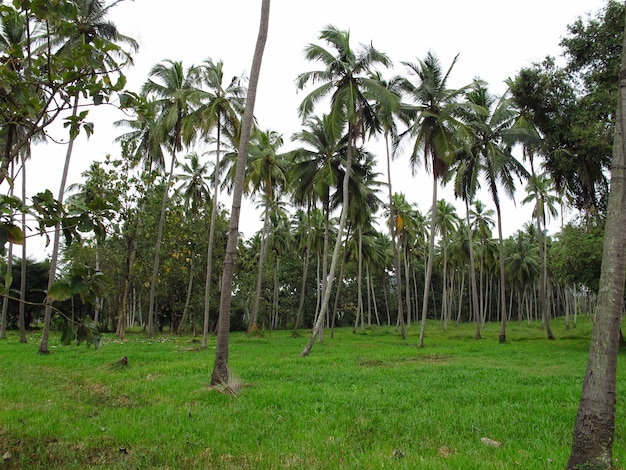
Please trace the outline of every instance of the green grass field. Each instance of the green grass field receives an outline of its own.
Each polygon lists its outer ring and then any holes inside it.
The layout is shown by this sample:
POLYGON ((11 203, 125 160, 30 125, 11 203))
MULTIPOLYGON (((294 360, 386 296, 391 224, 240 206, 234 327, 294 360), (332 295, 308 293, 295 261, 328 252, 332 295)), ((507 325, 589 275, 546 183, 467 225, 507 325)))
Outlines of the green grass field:
MULTIPOLYGON (((294 340, 289 332, 276 332, 256 339, 239 333, 231 335, 230 368, 245 384, 238 396, 229 396, 207 387, 214 358, 215 337, 205 351, 191 337, 163 335, 151 340, 135 333, 123 344, 112 335, 104 335, 100 349, 59 345, 59 336, 52 338, 52 355, 37 356, 39 337, 34 333, 25 346, 12 331, 0 344, 0 468, 39 468, 304 469, 374 469, 385 468, 428 469, 561 469, 567 461, 588 351, 591 326, 588 319, 579 319, 578 327, 566 332, 558 319, 551 326, 558 340, 549 342, 538 325, 508 323, 507 344, 498 345, 499 324, 486 325, 482 341, 473 339, 473 325, 450 326, 445 333, 437 321, 427 324, 425 348, 417 348, 419 325, 413 325, 405 342, 392 328, 369 328, 354 335, 351 329, 337 330, 332 340, 328 331, 306 359, 299 356, 309 332, 294 340), (123 356, 128 356, 128 368, 110 367, 123 356), (483 437, 498 442, 500 446, 485 444, 483 437)), ((614 459, 617 470, 626 468, 626 371, 618 370, 618 398, 614 459)))

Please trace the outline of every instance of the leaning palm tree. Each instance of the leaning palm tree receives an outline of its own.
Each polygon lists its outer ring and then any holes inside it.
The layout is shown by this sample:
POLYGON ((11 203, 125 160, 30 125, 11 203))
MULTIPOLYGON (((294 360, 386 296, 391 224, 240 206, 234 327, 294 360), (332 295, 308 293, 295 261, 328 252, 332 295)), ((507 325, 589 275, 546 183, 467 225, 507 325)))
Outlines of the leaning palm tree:
POLYGON ((239 222, 249 144, 254 118, 254 107, 263 54, 268 33, 270 6, 270 0, 262 0, 261 17, 259 29, 252 65, 241 129, 241 136, 237 161, 238 161, 233 190, 233 198, 230 223, 223 271, 218 324, 218 334, 214 366, 211 378, 211 385, 228 383, 229 376, 228 363, 228 345, 230 329, 230 319, 232 296, 232 286, 234 265, 239 233, 239 222))
MULTIPOLYGON (((371 103, 371 98, 376 96, 378 100, 392 100, 391 93, 382 86, 379 81, 371 78, 370 74, 375 66, 389 67, 391 60, 372 46, 362 46, 360 51, 355 52, 350 45, 350 32, 338 30, 335 26, 327 26, 321 33, 319 38, 327 42, 334 50, 336 54, 319 45, 311 44, 305 49, 305 57, 311 61, 318 61, 325 67, 321 70, 302 73, 297 78, 298 89, 302 89, 309 84, 321 84, 306 96, 299 108, 300 116, 305 118, 312 114, 316 104, 324 98, 331 96, 331 127, 335 136, 342 135, 347 124, 348 144, 345 171, 342 185, 343 201, 338 230, 338 234, 327 279, 332 280, 335 276, 343 234, 348 214, 349 196, 349 184, 352 167, 352 159, 355 152, 359 136, 363 136, 368 128, 375 124, 374 113, 371 103)), ((314 342, 321 330, 328 310, 331 288, 325 291, 320 313, 313 329, 311 337, 301 354, 305 357, 309 354, 314 342)))
MULTIPOLYGON (((343 136, 334 134, 331 119, 327 114, 321 117, 311 116, 305 120, 303 129, 292 136, 292 140, 300 142, 303 146, 289 153, 289 157, 292 161, 290 168, 290 176, 293 198, 298 204, 307 206, 308 221, 311 221, 310 213, 312 208, 317 207, 318 202, 321 202, 324 216, 324 237, 322 261, 322 268, 324 280, 322 288, 326 287, 328 251, 330 232, 331 200, 334 196, 331 191, 342 191, 339 183, 342 157, 347 153, 347 139, 343 136)), ((311 252, 311 224, 309 224, 306 253, 300 302, 297 318, 301 318, 304 301, 304 291, 308 267, 308 258, 311 252)), ((298 320, 294 328, 294 335, 297 331, 298 320)))
POLYGON ((426 169, 432 171, 433 183, 428 262, 425 281, 420 332, 419 347, 423 347, 433 263, 435 252, 435 243, 437 191, 439 180, 443 178, 449 167, 454 161, 457 149, 460 147, 459 134, 463 127, 462 123, 457 119, 460 103, 459 98, 467 87, 455 89, 448 87, 448 79, 458 57, 458 55, 444 74, 440 62, 433 53, 429 52, 424 60, 420 60, 416 63, 404 62, 410 76, 416 79, 415 83, 408 78, 402 78, 400 84, 403 91, 413 103, 412 112, 408 114, 408 129, 400 136, 413 138, 414 142, 410 158, 413 169, 419 164, 421 154, 426 169))
POLYGON ((181 62, 168 60, 155 65, 150 72, 148 79, 142 88, 142 94, 154 99, 152 103, 156 110, 157 131, 160 138, 159 142, 170 151, 171 157, 163 194, 160 216, 158 225, 153 268, 150 287, 147 333, 148 337, 153 337, 155 328, 154 324, 156 289, 160 264, 160 252, 167 205, 169 198, 169 190, 172 184, 177 156, 177 152, 181 151, 184 145, 189 145, 195 137, 196 131, 193 121, 190 117, 194 109, 201 103, 202 94, 199 88, 199 76, 197 67, 191 66, 185 71, 181 62))

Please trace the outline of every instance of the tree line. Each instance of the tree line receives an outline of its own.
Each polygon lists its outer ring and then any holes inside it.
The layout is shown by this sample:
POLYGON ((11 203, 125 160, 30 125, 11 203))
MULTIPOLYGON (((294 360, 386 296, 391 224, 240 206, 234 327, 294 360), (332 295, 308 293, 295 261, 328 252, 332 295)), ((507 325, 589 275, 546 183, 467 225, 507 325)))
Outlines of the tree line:
MULTIPOLYGON (((403 327, 427 318, 440 318, 444 327, 451 321, 475 321, 477 338, 485 321, 501 321, 503 342, 507 318, 541 318, 550 338, 549 317, 576 313, 582 299, 588 312, 597 289, 600 253, 580 254, 586 239, 591 250, 602 237, 612 133, 611 109, 617 89, 611 80, 619 61, 618 29, 624 8, 611 1, 596 17, 572 24, 562 44, 568 63, 560 69, 552 58, 520 70, 503 96, 492 96, 487 84, 477 79, 458 89, 447 86, 455 62, 445 69, 433 52, 415 63, 403 62, 407 75, 385 78, 382 71, 392 65, 386 55, 370 46, 351 47, 349 33, 328 25, 319 36, 325 45, 311 44, 304 54, 322 68, 297 76, 296 87, 310 91, 300 106, 303 128, 292 136, 290 151, 279 131, 253 126, 243 189, 263 211, 261 232, 239 244, 234 295, 236 328, 258 330, 259 320, 268 328, 295 328, 336 324, 394 323, 403 327), (424 212, 394 191, 390 163, 386 176, 375 171, 380 157, 367 149, 375 136, 386 141, 387 161, 409 148, 411 169, 432 173, 433 206, 424 212), (520 187, 526 192, 520 203, 533 205, 534 219, 505 241, 502 236, 501 198, 512 197, 520 187), (546 223, 566 207, 576 210, 580 215, 554 236, 547 236, 546 223), (436 196, 440 184, 452 185, 466 212, 458 215, 453 204, 436 196), (331 96, 331 112, 315 114, 317 104, 331 96), (492 200, 476 199, 482 185, 492 200), (608 43, 586 47, 599 37, 608 43)), ((73 141, 80 132, 90 132, 87 107, 79 113, 78 100, 83 95, 95 105, 115 99, 130 117, 118 121, 120 154, 92 164, 81 183, 66 188, 63 180, 57 199, 49 192, 35 196, 31 203, 14 195, 14 184, 3 198, 7 210, 2 235, 10 242, 5 286, 27 299, 19 281, 29 265, 24 250, 21 265, 12 265, 12 248, 27 230, 14 221, 33 213, 43 234, 51 227, 56 249, 50 261, 49 304, 78 296, 85 305, 80 315, 124 337, 125 327, 140 324, 151 337, 158 328, 203 332, 203 343, 215 324, 215 314, 229 215, 220 202, 233 189, 247 82, 243 76, 224 81, 224 63, 208 58, 198 66, 167 59, 154 66, 139 93, 124 90, 123 67, 131 63, 137 45, 105 19, 113 3, 64 1, 56 12, 34 2, 17 7, 3 3, 3 60, 7 94, 3 114, 3 175, 11 183, 21 171, 23 183, 31 146, 46 138, 46 127, 62 115, 70 137, 67 165, 73 141), (38 102, 36 114, 22 102, 13 102, 13 94, 38 102), (60 275, 56 268, 60 238, 66 236, 60 275)), ((26 327, 21 313, 3 314, 3 325, 26 327)), ((19 310, 17 301, 8 301, 4 311, 19 310)), ((44 312, 44 324, 52 314, 44 312)))

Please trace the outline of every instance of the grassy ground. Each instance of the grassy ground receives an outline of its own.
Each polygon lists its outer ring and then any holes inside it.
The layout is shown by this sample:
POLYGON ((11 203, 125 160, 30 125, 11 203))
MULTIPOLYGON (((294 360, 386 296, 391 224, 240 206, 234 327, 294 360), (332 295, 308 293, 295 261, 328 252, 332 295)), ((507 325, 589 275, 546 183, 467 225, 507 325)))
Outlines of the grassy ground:
MULTIPOLYGON (((49 356, 36 355, 39 338, 34 334, 24 346, 14 334, 0 343, 0 468, 83 468, 356 469, 400 468, 415 469, 544 469, 564 467, 569 454, 572 433, 586 362, 591 325, 581 318, 577 329, 567 332, 558 320, 551 325, 558 340, 549 342, 537 325, 509 323, 506 345, 498 345, 499 324, 487 325, 479 342, 473 339, 473 325, 450 326, 445 333, 437 322, 427 324, 425 348, 417 348, 418 326, 414 326, 404 342, 393 329, 372 328, 353 335, 351 329, 338 330, 333 340, 327 332, 323 343, 316 344, 308 358, 298 356, 308 337, 291 338, 290 332, 275 332, 260 339, 238 334, 231 335, 230 366, 246 385, 238 396, 228 396, 207 387, 214 357, 214 338, 208 350, 201 350, 191 337, 160 336, 150 341, 138 333, 123 344, 110 335, 104 337, 99 350, 57 345, 49 356), (124 355, 130 360, 126 368, 110 367, 124 355), (485 444, 483 437, 498 442, 500 446, 485 444)), ((618 469, 626 468, 626 371, 618 371, 618 403, 614 460, 618 469)))

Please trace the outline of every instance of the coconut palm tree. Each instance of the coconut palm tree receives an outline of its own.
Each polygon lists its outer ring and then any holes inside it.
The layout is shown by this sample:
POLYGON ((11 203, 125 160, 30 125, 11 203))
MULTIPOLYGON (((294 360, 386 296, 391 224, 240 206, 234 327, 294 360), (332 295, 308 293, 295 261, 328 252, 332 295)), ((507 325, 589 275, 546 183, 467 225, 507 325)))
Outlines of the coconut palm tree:
POLYGON ((435 218, 436 229, 441 237, 443 256, 443 281, 442 304, 442 320, 444 331, 447 327, 447 322, 450 318, 450 314, 448 302, 448 279, 447 275, 448 261, 448 241, 449 235, 457 229, 458 225, 458 218, 455 207, 446 201, 441 199, 437 202, 435 218))
POLYGON ((470 219, 476 235, 480 244, 479 247, 479 288, 480 292, 479 297, 480 310, 478 315, 481 322, 485 321, 484 320, 486 305, 486 299, 484 282, 485 278, 485 265, 486 261, 487 247, 492 236, 492 229, 495 224, 493 218, 495 211, 487 208, 485 204, 481 200, 476 200, 470 212, 470 219))
POLYGON ((520 179, 528 177, 528 172, 518 160, 512 155, 510 147, 507 143, 507 133, 515 121, 515 110, 511 98, 505 93, 502 97, 498 98, 489 93, 485 85, 477 81, 466 95, 467 101, 473 112, 465 113, 464 117, 468 126, 472 130, 468 146, 471 152, 481 159, 480 166, 482 175, 495 206, 497 222, 499 249, 501 326, 499 342, 503 343, 506 339, 507 306, 506 301, 506 278, 504 250, 504 243, 502 233, 502 218, 499 187, 503 190, 506 195, 512 198, 515 191, 515 176, 520 179))
MULTIPOLYGON (((398 130, 396 116, 404 110, 400 100, 401 92, 399 84, 401 80, 395 79, 386 82, 379 73, 375 73, 373 77, 378 80, 394 94, 399 98, 395 100, 374 103, 377 108, 376 117, 379 120, 385 143, 385 147, 387 171, 388 204, 389 214, 389 218, 388 222, 394 258, 394 272, 398 309, 397 317, 400 324, 403 338, 405 338, 404 318, 402 304, 402 280, 399 255, 396 236, 398 228, 396 224, 397 220, 393 198, 391 167, 392 154, 391 147, 392 143, 398 139, 398 130)), ((410 325, 410 314, 408 314, 408 321, 410 325)), ((406 279, 407 287, 407 292, 409 279, 406 279)))
POLYGON ((253 58, 247 93, 246 103, 242 120, 238 157, 237 170, 234 182, 231 215, 222 280, 222 284, 218 322, 218 333, 215 362, 211 376, 211 385, 227 384, 229 377, 228 362, 228 343, 229 339, 233 273, 239 234, 239 222, 249 144, 254 118, 254 107, 261 65, 269 27, 270 0, 262 0, 260 26, 253 58))
POLYGON ((559 214, 556 206, 558 198, 555 194, 555 189, 553 180, 547 175, 535 175, 533 170, 527 184, 526 188, 527 196, 522 200, 522 204, 535 203, 533 210, 533 215, 536 221, 539 262, 541 267, 540 274, 539 295, 542 321, 547 333, 548 339, 555 339, 549 325, 549 316, 547 310, 547 301, 546 297, 547 287, 546 238, 545 228, 546 223, 550 216, 555 217, 559 214))
POLYGON ((428 262, 424 290, 419 346, 424 346, 424 334, 428 308, 429 295, 435 249, 435 243, 437 191, 439 182, 445 175, 449 167, 454 161, 457 150, 460 146, 459 135, 464 126, 457 118, 460 105, 459 99, 467 87, 448 88, 448 79, 458 57, 454 59, 448 70, 444 73, 438 58, 430 51, 424 60, 420 60, 416 63, 404 62, 408 70, 409 76, 416 79, 415 83, 408 78, 402 78, 400 84, 404 93, 412 103, 412 108, 405 119, 409 127, 401 136, 414 139, 410 159, 413 169, 419 164, 421 155, 426 169, 431 171, 433 180, 428 262))
POLYGON ((204 99, 204 104, 197 110, 202 132, 210 133, 215 130, 215 171, 213 177, 213 192, 212 207, 207 250, 202 347, 207 348, 212 270, 213 248, 218 208, 220 159, 222 155, 223 134, 230 136, 236 147, 240 136, 241 116, 243 112, 245 91, 240 77, 233 77, 228 86, 224 85, 223 61, 216 62, 208 58, 200 66, 201 80, 207 95, 204 99))
POLYGON ((620 327, 624 306, 624 294, 626 271, 626 238, 624 230, 626 226, 626 211, 624 194, 626 194, 626 156, 624 151, 626 127, 626 33, 623 42, 618 87, 618 95, 611 174, 610 190, 607 212, 599 293, 586 371, 583 384, 580 402, 573 432, 572 451, 568 460, 567 469, 572 470, 578 468, 609 468, 613 466, 612 449, 615 436, 615 422, 617 371, 617 363, 619 351, 620 327))
MULTIPOLYGON (((392 64, 389 58, 375 49, 372 45, 364 46, 357 53, 351 48, 349 32, 339 30, 333 26, 327 26, 318 37, 334 49, 335 54, 319 45, 311 44, 305 48, 305 57, 310 61, 318 61, 325 67, 321 70, 301 73, 297 79, 297 89, 302 89, 309 84, 321 84, 304 98, 299 108, 300 117, 305 118, 312 114, 316 104, 321 100, 330 96, 331 104, 330 118, 333 135, 338 136, 342 135, 346 126, 348 139, 345 173, 342 185, 343 201, 338 230, 338 234, 327 279, 334 279, 349 207, 349 183, 352 170, 352 160, 356 150, 358 138, 365 135, 365 131, 376 123, 374 110, 371 103, 373 96, 378 100, 392 100, 391 93, 380 85, 379 81, 371 78, 371 71, 377 66, 387 67, 392 64)), ((324 323, 330 297, 330 289, 326 289, 320 313, 309 340, 302 353, 303 357, 308 355, 324 323)))
POLYGON ((267 252, 267 242, 270 230, 270 214, 271 208, 276 206, 281 191, 285 189, 287 185, 288 161, 285 156, 278 153, 283 144, 282 136, 274 131, 265 131, 255 130, 250 145, 247 173, 244 182, 244 192, 254 194, 261 193, 264 207, 264 219, 261 236, 261 242, 256 291, 251 317, 249 332, 256 332, 258 328, 257 323, 262 284, 264 263, 267 252))
POLYGON ((298 204, 307 206, 307 210, 309 225, 304 273, 298 318, 301 317, 304 299, 304 283, 307 277, 308 261, 311 251, 311 211, 321 201, 325 221, 324 226, 323 260, 322 264, 323 278, 323 289, 326 285, 328 252, 330 232, 331 199, 337 199, 331 191, 341 191, 339 182, 341 177, 340 172, 341 156, 346 154, 347 140, 344 136, 334 134, 329 115, 312 116, 304 120, 304 129, 292 135, 292 141, 298 141, 304 145, 289 153, 289 157, 292 161, 289 178, 293 182, 291 188, 294 200, 298 204))
MULTIPOLYGON (((192 219, 197 218, 202 209, 205 208, 210 200, 210 193, 208 185, 205 180, 205 176, 208 170, 208 161, 201 165, 199 156, 196 152, 192 152, 185 157, 188 162, 178 163, 182 173, 177 174, 176 179, 182 183, 177 190, 182 197, 188 210, 186 215, 192 219)), ((182 317, 176 332, 180 335, 184 324, 188 316, 193 286, 194 273, 195 243, 190 242, 192 251, 189 257, 189 273, 186 299, 182 317)))
POLYGON ((155 329, 154 325, 156 288, 160 264, 160 254, 163 230, 170 187, 171 187, 178 153, 195 139, 197 129, 194 122, 190 117, 195 109, 200 105, 203 95, 200 89, 199 72, 197 66, 192 66, 185 70, 181 61, 166 60, 155 65, 150 71, 148 80, 144 84, 142 88, 142 94, 149 98, 156 111, 156 127, 159 138, 159 142, 167 148, 171 155, 169 170, 167 173, 158 225, 153 268, 150 287, 147 333, 148 337, 153 337, 155 329))

